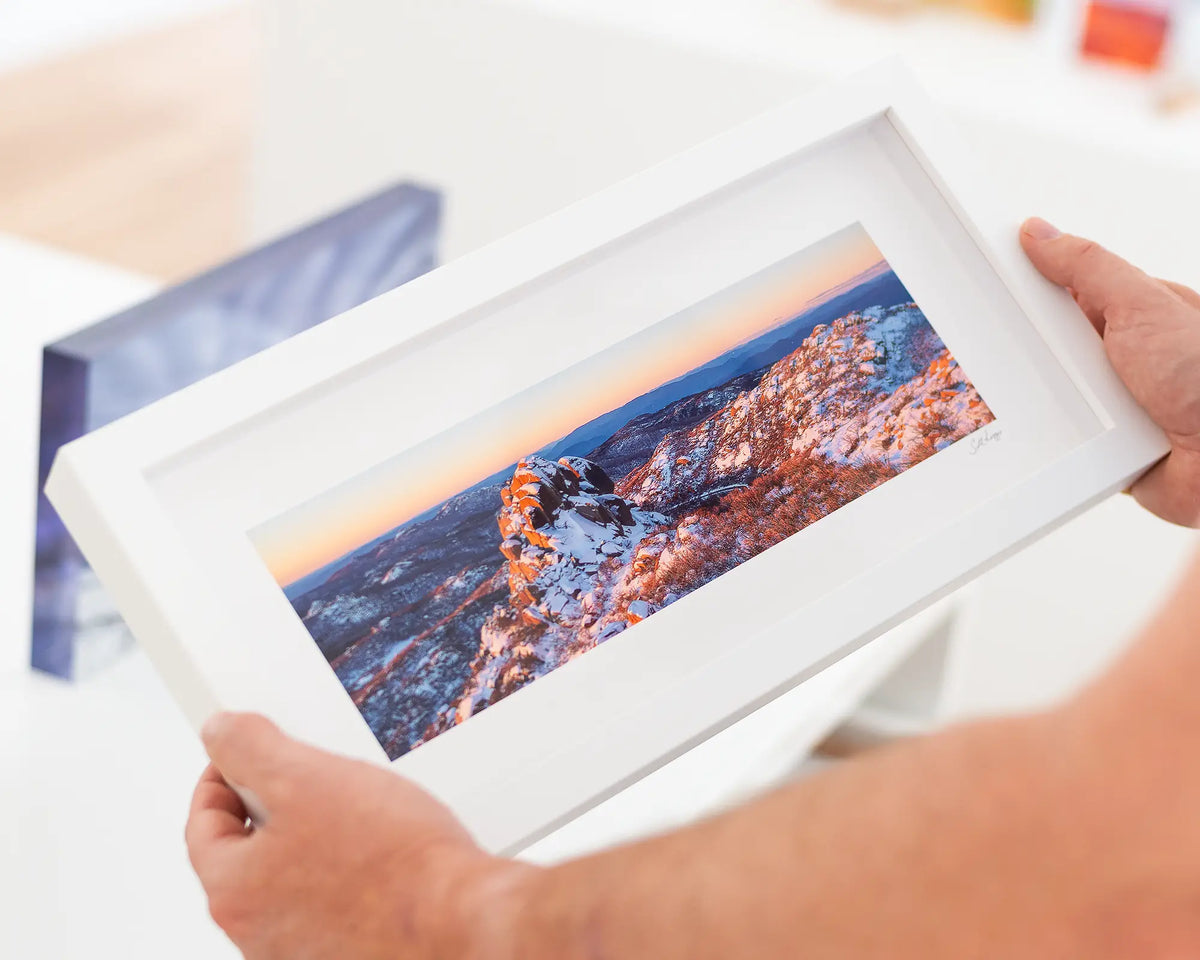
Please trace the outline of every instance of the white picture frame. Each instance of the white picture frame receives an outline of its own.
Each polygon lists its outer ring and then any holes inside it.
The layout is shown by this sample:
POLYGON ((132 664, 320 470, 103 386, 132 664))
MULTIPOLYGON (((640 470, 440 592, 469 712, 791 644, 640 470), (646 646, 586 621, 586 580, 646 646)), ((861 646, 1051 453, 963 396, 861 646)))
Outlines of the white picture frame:
POLYGON ((1018 216, 997 202, 971 155, 900 64, 886 64, 769 113, 62 448, 47 485, 49 496, 194 726, 218 709, 259 710, 305 741, 382 764, 389 758, 264 563, 251 532, 389 464, 411 478, 420 457, 493 434, 495 412, 548 397, 625 343, 661 330, 744 281, 854 224, 865 230, 994 413, 992 422, 608 640, 390 762, 449 804, 486 848, 518 850, 895 625, 1080 510, 1124 486, 1167 452, 1167 444, 1110 370, 1098 337, 1067 294, 1039 277, 1017 247, 1018 216))

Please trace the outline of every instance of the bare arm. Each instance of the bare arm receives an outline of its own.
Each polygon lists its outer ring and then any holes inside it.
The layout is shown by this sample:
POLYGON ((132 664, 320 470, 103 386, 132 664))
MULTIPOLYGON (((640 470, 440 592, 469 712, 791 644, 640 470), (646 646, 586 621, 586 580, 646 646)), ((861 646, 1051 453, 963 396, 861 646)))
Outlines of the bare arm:
POLYGON ((258 832, 243 829, 244 810, 215 771, 201 780, 189 829, 189 845, 215 916, 251 960, 321 958, 463 958, 467 960, 608 960, 612 958, 887 958, 893 960, 987 957, 1060 958, 1200 957, 1200 712, 1193 689, 1200 670, 1200 560, 1119 668, 1062 709, 1026 718, 978 723, 882 750, 688 829, 545 870, 482 855, 441 805, 387 771, 321 753, 291 741, 261 718, 242 715, 220 717, 206 738, 211 752, 233 778, 252 784, 271 810, 272 821, 258 832))
POLYGON ((690 829, 524 877, 508 894, 512 903, 487 941, 511 945, 504 957, 541 958, 679 957, 936 958, 1182 957, 1200 956, 1200 698, 1194 694, 1200 666, 1200 568, 1200 561, 1121 667, 1070 706, 1038 717, 975 724, 873 754, 690 829))
MULTIPOLYGON (((188 848, 216 918, 251 960, 389 958, 609 960, 622 957, 921 958, 1200 957, 1200 642, 1200 561, 1118 667, 1064 707, 1031 717, 972 724, 890 747, 685 830, 546 870, 486 856, 436 800, 387 771, 326 754, 290 740, 261 717, 217 716, 204 735, 214 765, 200 781, 188 825, 188 848), (267 826, 252 831, 225 777, 253 788, 271 812, 267 826)), ((1031 221, 1021 240, 1046 276, 1069 287, 1102 336, 1115 368, 1172 441, 1172 452, 1132 490, 1144 505, 1174 522, 1195 523, 1200 514, 1200 299, 1192 291, 1152 279, 1097 246, 1031 221)))

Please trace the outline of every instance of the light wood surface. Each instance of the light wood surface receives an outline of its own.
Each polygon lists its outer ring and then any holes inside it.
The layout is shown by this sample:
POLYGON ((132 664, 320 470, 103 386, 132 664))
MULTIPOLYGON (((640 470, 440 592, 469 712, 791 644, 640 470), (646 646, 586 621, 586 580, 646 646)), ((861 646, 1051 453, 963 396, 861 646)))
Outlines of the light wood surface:
POLYGON ((256 94, 256 27, 253 9, 240 4, 209 15, 0 75, 0 229, 165 280, 178 279, 233 254, 246 240, 251 125, 256 94))

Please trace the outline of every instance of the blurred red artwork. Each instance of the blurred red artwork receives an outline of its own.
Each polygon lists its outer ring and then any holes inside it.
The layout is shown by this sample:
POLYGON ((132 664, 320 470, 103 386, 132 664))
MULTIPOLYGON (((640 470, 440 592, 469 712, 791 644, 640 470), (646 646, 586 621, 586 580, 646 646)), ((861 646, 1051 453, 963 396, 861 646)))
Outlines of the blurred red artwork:
POLYGON ((1093 0, 1088 4, 1082 42, 1082 52, 1085 56, 1146 70, 1156 69, 1160 65, 1170 23, 1170 6, 1161 0, 1093 0))

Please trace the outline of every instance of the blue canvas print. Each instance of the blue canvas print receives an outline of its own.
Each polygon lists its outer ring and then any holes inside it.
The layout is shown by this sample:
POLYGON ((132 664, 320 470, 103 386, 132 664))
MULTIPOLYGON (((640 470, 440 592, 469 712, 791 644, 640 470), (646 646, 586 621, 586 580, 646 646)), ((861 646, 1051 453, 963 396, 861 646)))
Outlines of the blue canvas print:
POLYGON ((93 671, 132 643, 126 627, 42 491, 55 453, 61 445, 406 282, 435 267, 440 210, 438 193, 402 183, 46 347, 43 357, 32 658, 33 667, 63 677, 78 677, 93 671))

